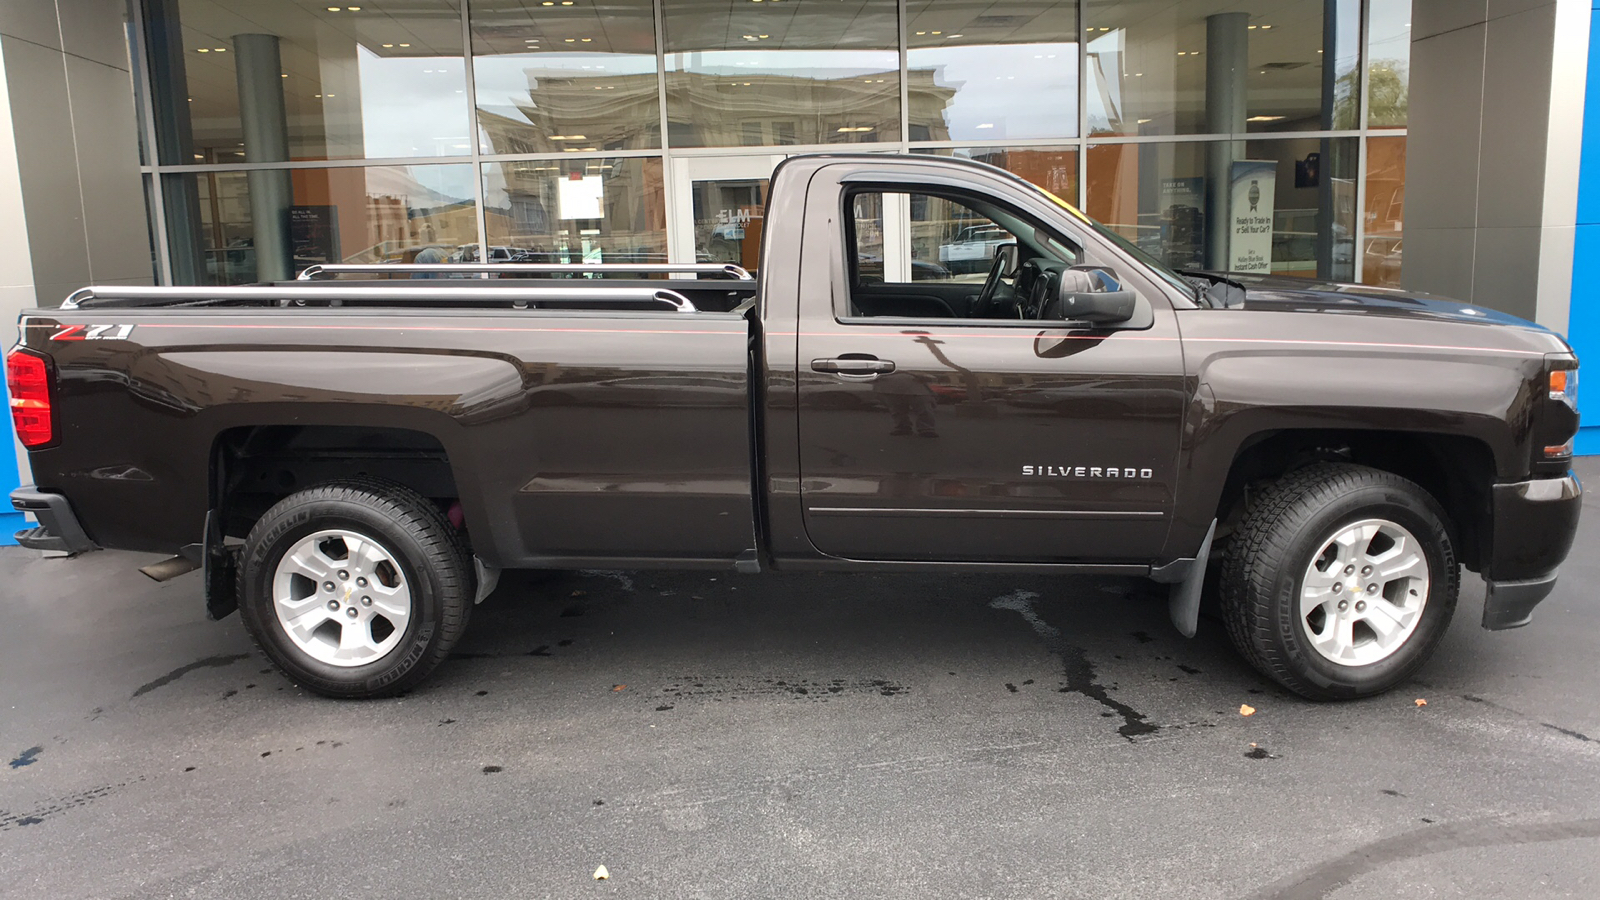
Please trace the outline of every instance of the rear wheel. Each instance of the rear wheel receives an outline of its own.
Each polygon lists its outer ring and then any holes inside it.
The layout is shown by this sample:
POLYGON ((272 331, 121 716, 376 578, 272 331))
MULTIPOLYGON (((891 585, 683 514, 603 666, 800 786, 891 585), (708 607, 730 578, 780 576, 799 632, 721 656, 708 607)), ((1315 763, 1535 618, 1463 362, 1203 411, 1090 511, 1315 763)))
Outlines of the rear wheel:
POLYGON ((255 643, 295 682, 325 696, 358 698, 390 695, 416 685, 446 657, 464 630, 472 604, 473 577, 470 556, 446 517, 427 499, 403 486, 375 480, 326 484, 293 494, 269 509, 247 536, 241 573, 240 616, 255 643))
POLYGON ((1453 614, 1459 588, 1459 568, 1442 511, 1434 499, 1414 483, 1391 473, 1348 464, 1318 464, 1291 473, 1259 492, 1225 551, 1220 581, 1223 616, 1235 646, 1259 671, 1296 693, 1318 700, 1355 698, 1384 692, 1414 674, 1434 651, 1453 614))

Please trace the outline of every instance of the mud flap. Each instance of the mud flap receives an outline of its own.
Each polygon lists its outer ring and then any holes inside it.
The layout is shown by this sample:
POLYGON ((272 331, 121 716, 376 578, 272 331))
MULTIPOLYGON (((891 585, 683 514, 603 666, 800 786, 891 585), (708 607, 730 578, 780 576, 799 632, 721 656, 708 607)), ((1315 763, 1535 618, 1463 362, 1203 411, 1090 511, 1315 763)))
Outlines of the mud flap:
POLYGON ((202 547, 206 606, 208 618, 214 621, 221 620, 238 609, 237 578, 241 547, 229 547, 224 544, 220 523, 221 517, 219 510, 209 510, 206 515, 204 541, 202 547))
POLYGON ((1172 584, 1169 599, 1169 616, 1173 624, 1184 637, 1191 638, 1196 634, 1204 580, 1217 525, 1214 519, 1193 561, 1183 579, 1179 582, 1172 584))

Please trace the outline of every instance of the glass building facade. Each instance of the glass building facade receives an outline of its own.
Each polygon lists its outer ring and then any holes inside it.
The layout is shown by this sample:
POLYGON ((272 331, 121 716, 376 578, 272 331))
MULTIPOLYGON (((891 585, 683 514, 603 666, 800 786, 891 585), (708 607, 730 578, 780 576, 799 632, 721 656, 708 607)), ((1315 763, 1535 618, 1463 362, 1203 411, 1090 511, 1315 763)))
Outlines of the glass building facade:
POLYGON ((722 261, 754 265, 769 174, 784 155, 835 150, 923 153, 977 159, 1009 170, 1068 200, 1177 267, 1238 268, 1227 241, 1246 205, 1262 232, 1255 271, 1399 285, 1402 260, 1411 0, 508 0, 383 0, 334 5, 291 0, 141 0, 132 28, 154 271, 165 284, 228 284, 287 278, 310 263, 489 259, 569 262, 722 261))

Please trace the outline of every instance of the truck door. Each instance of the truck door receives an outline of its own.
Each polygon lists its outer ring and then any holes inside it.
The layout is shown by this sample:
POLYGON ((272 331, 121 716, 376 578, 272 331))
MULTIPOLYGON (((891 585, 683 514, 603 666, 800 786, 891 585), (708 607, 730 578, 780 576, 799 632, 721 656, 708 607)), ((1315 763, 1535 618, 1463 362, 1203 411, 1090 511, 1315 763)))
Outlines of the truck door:
MULTIPOLYGON (((882 184, 820 177, 812 180, 807 201, 836 203, 838 227, 826 242, 805 234, 804 265, 831 267, 832 279, 802 286, 797 333, 800 490, 807 535, 825 554, 858 559, 1066 562, 1150 560, 1161 550, 1168 529, 1185 396, 1180 341, 1171 304, 1142 271, 1115 271, 1139 296, 1136 318, 1121 326, 1092 328, 1039 307, 1049 278, 1074 264, 1103 262, 1113 254, 1054 205, 1019 186, 1010 200, 990 186, 882 184), (994 265, 1007 243, 1017 245, 1018 265, 994 265), (984 262, 973 265, 973 247, 984 245, 984 262)), ((1135 269, 1124 256, 1113 267, 1135 269)))

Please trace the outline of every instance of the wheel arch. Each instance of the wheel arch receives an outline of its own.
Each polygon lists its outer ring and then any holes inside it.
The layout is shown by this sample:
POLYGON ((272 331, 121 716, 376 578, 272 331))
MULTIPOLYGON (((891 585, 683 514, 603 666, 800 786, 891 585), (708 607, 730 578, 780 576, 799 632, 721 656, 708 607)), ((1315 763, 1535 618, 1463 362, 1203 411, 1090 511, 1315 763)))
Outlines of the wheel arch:
POLYGON ((1251 488, 1317 462, 1348 462, 1395 474, 1417 484, 1440 505, 1459 558, 1469 570, 1480 571, 1488 554, 1491 529, 1490 496, 1496 473, 1494 455, 1487 443, 1469 436, 1426 432, 1367 429, 1277 429, 1253 433, 1237 448, 1212 508, 1221 534, 1226 534, 1243 514, 1251 488))

